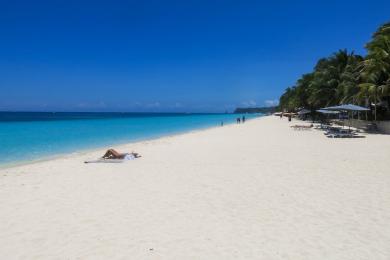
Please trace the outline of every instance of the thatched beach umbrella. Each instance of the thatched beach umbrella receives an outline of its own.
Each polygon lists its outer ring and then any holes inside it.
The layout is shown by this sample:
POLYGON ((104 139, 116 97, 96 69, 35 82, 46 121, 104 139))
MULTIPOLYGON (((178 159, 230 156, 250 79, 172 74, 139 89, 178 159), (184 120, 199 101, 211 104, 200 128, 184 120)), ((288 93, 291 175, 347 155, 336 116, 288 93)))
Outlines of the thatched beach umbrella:
POLYGON ((337 114, 341 112, 337 111, 333 111, 329 110, 320 109, 315 111, 317 111, 317 112, 325 114, 337 114))
POLYGON ((333 106, 320 109, 323 110, 340 111, 369 111, 370 109, 363 107, 351 104, 344 104, 346 105, 333 106))
MULTIPOLYGON (((320 110, 337 111, 344 111, 348 112, 355 111, 369 111, 370 109, 363 107, 351 104, 347 104, 343 105, 327 107, 320 110)), ((350 129, 351 123, 350 118, 348 113, 348 118, 350 122, 349 127, 350 129)))

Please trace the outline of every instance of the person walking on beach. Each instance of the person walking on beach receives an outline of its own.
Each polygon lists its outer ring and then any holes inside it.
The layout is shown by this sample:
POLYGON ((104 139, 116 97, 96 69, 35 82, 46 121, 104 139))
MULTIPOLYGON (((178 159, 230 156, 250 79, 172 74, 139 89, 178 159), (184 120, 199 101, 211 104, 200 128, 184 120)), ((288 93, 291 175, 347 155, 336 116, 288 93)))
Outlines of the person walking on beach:
POLYGON ((237 124, 240 124, 241 119, 239 118, 235 119, 237 120, 237 124))
POLYGON ((246 118, 244 117, 246 116, 242 116, 242 123, 245 123, 246 118))

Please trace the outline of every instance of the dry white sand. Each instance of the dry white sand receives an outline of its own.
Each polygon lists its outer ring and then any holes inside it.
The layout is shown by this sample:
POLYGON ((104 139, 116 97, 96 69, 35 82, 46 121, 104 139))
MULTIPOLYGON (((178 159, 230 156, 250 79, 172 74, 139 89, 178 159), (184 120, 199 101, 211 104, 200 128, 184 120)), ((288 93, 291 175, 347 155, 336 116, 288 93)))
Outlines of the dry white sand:
POLYGON ((77 156, 73 155, 49 161, 0 170, 0 259, 11 259, 355 259, 390 259, 390 136, 370 135, 363 139, 328 139, 319 131, 294 131, 286 119, 266 117, 248 122, 244 125, 233 125, 114 148, 124 151, 136 150, 144 156, 140 159, 120 164, 83 164, 84 159, 93 159, 102 154, 103 150, 77 156))

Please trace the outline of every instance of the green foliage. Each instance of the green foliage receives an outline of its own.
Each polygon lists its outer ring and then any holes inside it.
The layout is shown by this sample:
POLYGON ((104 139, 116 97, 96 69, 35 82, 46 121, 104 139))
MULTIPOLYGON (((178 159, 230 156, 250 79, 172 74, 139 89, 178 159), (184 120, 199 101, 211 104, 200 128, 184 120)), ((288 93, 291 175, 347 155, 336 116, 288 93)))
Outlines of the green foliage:
POLYGON ((301 107, 309 108, 313 110, 328 106, 346 103, 351 103, 365 105, 368 101, 373 102, 377 102, 389 96, 390 94, 390 23, 386 23, 379 28, 374 34, 372 39, 366 46, 368 53, 366 57, 360 56, 346 50, 340 50, 329 57, 320 59, 311 73, 305 74, 298 80, 295 86, 287 88, 280 98, 279 107, 282 110, 294 111, 301 107))

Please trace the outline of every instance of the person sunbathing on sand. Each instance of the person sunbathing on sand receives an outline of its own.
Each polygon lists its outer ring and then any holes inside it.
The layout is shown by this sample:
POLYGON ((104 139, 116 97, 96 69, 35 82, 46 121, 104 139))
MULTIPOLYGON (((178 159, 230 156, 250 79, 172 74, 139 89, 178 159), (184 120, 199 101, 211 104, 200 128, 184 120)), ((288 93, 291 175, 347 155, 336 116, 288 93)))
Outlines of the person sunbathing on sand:
POLYGON ((133 152, 129 153, 120 153, 113 149, 108 149, 110 150, 107 150, 105 154, 104 154, 102 158, 105 159, 132 159, 142 157, 137 153, 133 152))

